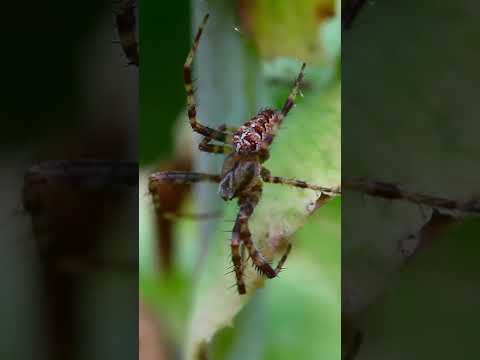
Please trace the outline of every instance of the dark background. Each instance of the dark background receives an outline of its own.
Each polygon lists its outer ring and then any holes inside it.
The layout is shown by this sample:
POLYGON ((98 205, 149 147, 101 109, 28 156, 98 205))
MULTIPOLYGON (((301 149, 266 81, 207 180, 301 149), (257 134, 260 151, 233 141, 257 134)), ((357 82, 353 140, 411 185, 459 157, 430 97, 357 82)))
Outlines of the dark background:
MULTIPOLYGON (((342 67, 343 77, 342 108, 342 175, 344 179, 359 176, 403 186, 413 191, 461 201, 478 200, 480 189, 479 155, 480 151, 477 93, 480 76, 478 70, 479 30, 475 15, 480 9, 477 2, 404 1, 400 2, 376 1, 366 2, 350 29, 342 33, 342 67)), ((347 191, 343 194, 342 211, 342 261, 344 340, 353 339, 355 333, 364 335, 356 359, 457 358, 471 358, 478 354, 478 346, 474 338, 479 319, 478 257, 480 224, 477 218, 454 212, 433 212, 431 207, 414 205, 405 201, 382 199, 347 191)))
POLYGON ((163 2, 147 1, 141 14, 140 28, 142 47, 142 62, 140 74, 140 93, 142 104, 141 108, 140 141, 140 165, 150 164, 171 152, 173 144, 173 124, 185 103, 182 67, 190 46, 191 23, 190 6, 189 1, 184 0, 173 2, 163 2))
POLYGON ((0 284, 0 312, 2 319, 0 327, 0 357, 6 359, 128 359, 138 356, 138 277, 137 273, 138 235, 138 193, 136 184, 112 181, 88 183, 88 177, 64 179, 54 186, 49 183, 53 178, 45 172, 37 173, 48 182, 33 184, 25 182, 25 175, 31 167, 50 160, 101 160, 130 162, 130 178, 137 179, 138 139, 138 69, 126 66, 127 61, 117 40, 114 12, 117 5, 109 1, 50 2, 9 2, 2 5, 3 20, 1 117, 2 121, 0 166, 2 167, 0 221, 0 284), (26 204, 26 195, 33 201, 26 204))

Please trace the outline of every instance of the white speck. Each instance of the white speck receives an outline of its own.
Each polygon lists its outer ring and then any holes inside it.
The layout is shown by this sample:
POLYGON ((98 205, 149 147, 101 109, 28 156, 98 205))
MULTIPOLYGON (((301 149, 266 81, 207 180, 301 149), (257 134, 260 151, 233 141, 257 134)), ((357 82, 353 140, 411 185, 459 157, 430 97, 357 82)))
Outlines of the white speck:
POLYGON ((309 202, 307 205, 306 209, 308 214, 312 213, 315 209, 316 207, 316 203, 314 202, 309 202))

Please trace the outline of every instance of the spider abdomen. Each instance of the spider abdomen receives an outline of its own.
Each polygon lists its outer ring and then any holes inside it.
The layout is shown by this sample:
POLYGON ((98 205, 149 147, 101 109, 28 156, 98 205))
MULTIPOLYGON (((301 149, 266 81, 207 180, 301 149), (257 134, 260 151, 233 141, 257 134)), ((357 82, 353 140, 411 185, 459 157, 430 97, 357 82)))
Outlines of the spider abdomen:
POLYGON ((276 126, 279 122, 279 113, 272 109, 266 109, 261 111, 238 129, 233 135, 233 145, 237 153, 254 153, 259 151, 263 142, 273 133, 276 126))

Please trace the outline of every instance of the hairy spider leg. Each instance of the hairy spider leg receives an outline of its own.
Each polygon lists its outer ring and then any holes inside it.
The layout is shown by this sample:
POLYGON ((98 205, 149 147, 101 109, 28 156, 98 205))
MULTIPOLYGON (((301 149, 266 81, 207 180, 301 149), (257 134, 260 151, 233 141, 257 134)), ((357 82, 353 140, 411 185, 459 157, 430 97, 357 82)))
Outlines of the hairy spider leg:
POLYGON ((218 183, 221 179, 220 175, 193 172, 179 171, 165 171, 163 172, 156 172, 149 176, 149 185, 150 187, 154 185, 158 182, 161 183, 186 184, 190 184, 205 181, 214 182, 218 183))
POLYGON ((290 94, 284 104, 281 111, 283 117, 286 117, 288 113, 293 106, 297 95, 300 89, 300 86, 304 76, 304 71, 307 63, 303 63, 301 67, 301 69, 295 81, 294 85, 290 94))
POLYGON ((251 189, 251 193, 238 199, 240 208, 233 231, 233 238, 238 237, 240 242, 243 242, 256 268, 262 273, 271 278, 275 277, 275 271, 256 248, 252 240, 251 234, 249 229, 248 222, 253 213, 254 209, 258 203, 262 193, 262 186, 260 182, 251 189))
MULTIPOLYGON (((284 118, 286 117, 293 106, 297 95, 299 91, 302 80, 303 80, 306 63, 303 63, 295 81, 292 89, 288 97, 283 106, 281 111, 276 118, 272 123, 272 128, 269 135, 265 139, 262 143, 260 147, 260 153, 264 154, 268 154, 268 148, 273 141, 277 133, 284 118)), ((265 156, 268 158, 268 155, 265 156)))
POLYGON ((174 221, 179 220, 205 220, 217 218, 221 216, 221 212, 203 213, 194 213, 172 212, 163 212, 163 213, 159 215, 168 220, 174 221))
POLYGON ((157 185, 168 183, 171 184, 191 184, 199 182, 206 181, 218 183, 221 179, 220 175, 214 175, 210 174, 200 173, 181 171, 166 171, 162 172, 156 172, 149 176, 149 184, 148 184, 150 195, 151 193, 156 209, 160 201, 158 193, 157 185))
POLYGON ((239 248, 240 244, 244 244, 255 267, 259 272, 265 275, 269 278, 273 278, 277 276, 281 269, 291 249, 290 245, 286 252, 282 257, 275 270, 269 263, 254 245, 248 225, 249 218, 252 216, 254 209, 258 203, 262 193, 262 185, 260 181, 252 189, 248 196, 239 197, 239 204, 240 208, 232 233, 232 261, 234 265, 237 282, 237 286, 239 294, 245 293, 239 248))
POLYGON ((289 243, 286 251, 278 263, 276 269, 275 268, 275 273, 278 275, 282 269, 284 264, 285 263, 288 256, 292 248, 292 245, 289 243))
POLYGON ((222 154, 227 154, 232 152, 233 148, 229 146, 213 144, 209 144, 212 139, 205 137, 198 146, 199 150, 209 153, 222 154))
POLYGON ((196 132, 204 136, 224 143, 231 141, 227 133, 211 128, 200 123, 197 119, 197 107, 195 99, 192 78, 192 65, 194 56, 199 44, 199 41, 203 31, 203 29, 206 24, 210 14, 206 14, 198 30, 184 65, 184 82, 187 95, 187 112, 192 129, 196 132))
MULTIPOLYGON (((199 150, 210 153, 223 154, 227 154, 232 152, 233 150, 234 149, 230 146, 226 145, 210 144, 210 143, 213 139, 208 137, 204 137, 200 144, 198 145, 199 150)), ((226 131, 232 133, 237 129, 233 127, 227 127, 227 125, 223 124, 217 128, 217 130, 222 131, 226 131)))
POLYGON ((226 131, 228 133, 232 134, 239 129, 235 126, 231 126, 224 124, 223 124, 218 127, 218 130, 222 131, 226 131))
POLYGON ((340 187, 326 187, 313 184, 301 180, 274 176, 272 176, 269 170, 263 167, 261 173, 262 180, 267 183, 288 185, 290 186, 318 191, 328 194, 341 194, 340 187))
MULTIPOLYGON (((168 183, 169 184, 176 184, 180 185, 191 184, 204 181, 219 183, 221 179, 219 175, 181 171, 166 171, 164 172, 158 172, 149 176, 149 191, 153 199, 153 204, 157 210, 160 208, 160 197, 159 197, 157 185, 168 183)), ((157 212, 157 215, 169 220, 175 220, 181 218, 187 218, 201 220, 220 216, 220 213, 187 214, 167 212, 159 213, 157 212)))
POLYGON ((242 254, 243 246, 241 250, 242 241, 240 235, 241 229, 241 225, 239 221, 237 215, 237 220, 234 225, 232 233, 231 244, 231 257, 234 268, 235 275, 236 279, 237 290, 240 295, 246 294, 246 289, 243 277, 242 254))

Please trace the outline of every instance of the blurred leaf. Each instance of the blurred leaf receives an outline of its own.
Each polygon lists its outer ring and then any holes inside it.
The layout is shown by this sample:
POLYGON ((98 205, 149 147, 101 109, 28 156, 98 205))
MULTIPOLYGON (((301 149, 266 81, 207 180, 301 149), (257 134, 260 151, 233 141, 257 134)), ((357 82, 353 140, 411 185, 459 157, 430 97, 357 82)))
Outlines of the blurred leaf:
POLYGON ((267 297, 265 307, 265 344, 266 351, 264 359, 286 360, 295 358, 302 359, 340 359, 340 313, 341 309, 340 292, 340 266, 341 250, 340 227, 340 199, 336 199, 317 211, 301 229, 295 234, 295 247, 286 269, 281 275, 279 281, 272 285, 267 297))
POLYGON ((309 60, 325 51, 327 43, 318 38, 318 27, 325 24, 335 16, 335 2, 331 0, 303 0, 294 2, 270 0, 253 1, 249 0, 241 0, 239 6, 242 24, 242 29, 246 30, 253 38, 262 55, 267 58, 279 56, 287 56, 309 60))
POLYGON ((479 294, 478 279, 478 262, 480 221, 475 218, 454 226, 436 240, 433 244, 419 253, 417 258, 402 271, 391 278, 387 291, 355 319, 366 339, 359 352, 358 360, 369 359, 392 359, 396 360, 420 358, 445 359, 464 359, 475 358, 478 352, 477 329, 480 318, 477 310, 479 294))
MULTIPOLYGON (((151 304, 152 310, 155 310, 158 316, 174 338, 180 341, 184 336, 188 322, 188 310, 191 304, 192 275, 194 271, 195 259, 199 249, 199 242, 195 241, 197 232, 196 222, 187 219, 179 220, 174 232, 175 246, 178 250, 175 254, 175 266, 169 274, 158 273, 155 252, 157 237, 154 218, 155 214, 151 198, 147 195, 147 179, 152 170, 148 169, 140 174, 139 203, 139 239, 139 255, 140 295, 146 304, 151 304)), ((191 213, 191 202, 185 203, 185 211, 191 213)))

